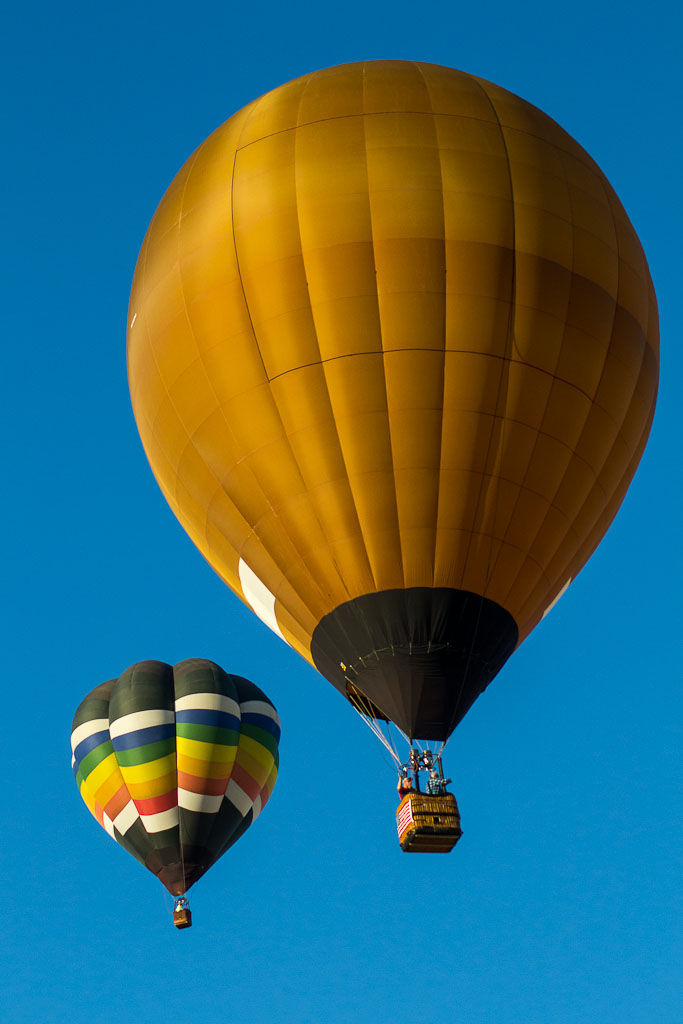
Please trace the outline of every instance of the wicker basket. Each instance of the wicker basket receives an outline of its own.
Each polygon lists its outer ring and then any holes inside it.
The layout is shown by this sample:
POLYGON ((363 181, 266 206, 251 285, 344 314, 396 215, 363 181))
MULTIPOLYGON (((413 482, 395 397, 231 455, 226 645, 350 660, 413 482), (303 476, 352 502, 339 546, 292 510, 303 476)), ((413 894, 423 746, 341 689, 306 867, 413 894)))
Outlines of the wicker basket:
POLYGON ((173 922, 177 929, 189 928, 192 924, 191 910, 186 907, 184 908, 176 909, 173 913, 173 922))
POLYGON ((450 852, 461 836, 460 817, 455 797, 450 793, 438 796, 434 796, 417 792, 410 792, 404 796, 399 805, 396 814, 398 835, 401 847, 406 852, 450 852))

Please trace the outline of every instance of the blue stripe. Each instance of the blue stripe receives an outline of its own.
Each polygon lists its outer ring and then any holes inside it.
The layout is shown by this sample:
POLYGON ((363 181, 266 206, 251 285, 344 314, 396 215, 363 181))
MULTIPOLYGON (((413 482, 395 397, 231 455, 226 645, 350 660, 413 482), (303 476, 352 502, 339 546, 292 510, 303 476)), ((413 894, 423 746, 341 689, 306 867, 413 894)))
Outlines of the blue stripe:
POLYGON ((110 739, 109 730, 103 730, 98 732, 94 733, 87 737, 78 744, 74 751, 74 756, 78 764, 89 752, 93 750, 102 743, 110 739))
POLYGON ((111 739, 116 752, 133 749, 164 740, 175 736, 175 723, 167 723, 136 730, 111 739))
POLYGON ((280 728, 274 720, 269 717, 255 713, 245 713, 242 717, 243 722, 255 725, 272 734, 275 738, 279 740, 281 731, 280 728))
POLYGON ((176 712, 176 722, 180 723, 206 725, 211 726, 239 731, 240 721, 236 716, 230 713, 214 709, 189 709, 176 712))

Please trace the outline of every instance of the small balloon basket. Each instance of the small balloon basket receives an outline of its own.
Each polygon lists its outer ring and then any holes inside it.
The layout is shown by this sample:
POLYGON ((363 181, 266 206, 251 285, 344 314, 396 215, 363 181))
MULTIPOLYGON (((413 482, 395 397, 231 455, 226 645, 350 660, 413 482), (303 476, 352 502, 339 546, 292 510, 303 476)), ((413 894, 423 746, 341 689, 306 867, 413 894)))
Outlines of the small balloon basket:
POLYGON ((191 927, 192 923, 192 917, 190 908, 186 899, 179 899, 175 905, 173 913, 173 922, 176 928, 183 929, 191 927))
POLYGON ((441 795, 431 795, 414 791, 406 794, 401 800, 396 812, 397 831, 401 847, 404 852, 416 852, 447 853, 451 851, 462 835, 459 811, 455 797, 449 793, 441 795))

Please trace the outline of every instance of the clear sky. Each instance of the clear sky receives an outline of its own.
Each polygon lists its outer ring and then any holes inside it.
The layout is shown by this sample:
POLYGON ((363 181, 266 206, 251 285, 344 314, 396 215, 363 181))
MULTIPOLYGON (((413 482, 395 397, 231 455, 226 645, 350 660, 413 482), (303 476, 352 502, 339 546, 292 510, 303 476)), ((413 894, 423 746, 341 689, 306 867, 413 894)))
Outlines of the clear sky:
POLYGON ((336 5, 121 0, 117 3, 18 4, 3 19, 2 94, 3 118, 2 389, 6 603, 3 625, 2 819, 4 1022, 73 1024, 175 1020, 188 1024, 381 1024, 417 1019, 475 1024, 674 1024, 680 1020, 680 793, 676 744, 681 642, 681 244, 680 7, 666 2, 414 3, 358 0, 336 5), (395 780, 375 740, 335 691, 229 593, 195 550, 166 506, 146 462, 130 410, 125 369, 125 322, 133 268, 147 224, 172 176, 205 135, 252 98, 300 74, 332 64, 383 56, 453 65, 499 83, 546 110, 589 150, 615 187, 643 242, 659 297, 663 351, 660 401, 648 451, 613 528, 583 573, 471 711, 451 742, 447 764, 462 811, 464 838, 448 858, 401 854, 394 831, 395 780), (260 684, 276 703, 283 722, 280 780, 262 818, 192 891, 195 927, 176 933, 161 885, 100 830, 80 801, 70 770, 71 715, 87 691, 144 657, 172 661, 206 656, 260 684))

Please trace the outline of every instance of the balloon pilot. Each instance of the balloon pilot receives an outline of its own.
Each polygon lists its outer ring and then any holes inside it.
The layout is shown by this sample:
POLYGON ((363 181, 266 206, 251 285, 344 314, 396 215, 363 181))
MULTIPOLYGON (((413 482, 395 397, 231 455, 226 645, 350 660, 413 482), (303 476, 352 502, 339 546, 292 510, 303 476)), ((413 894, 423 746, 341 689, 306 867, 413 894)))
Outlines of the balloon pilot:
POLYGON ((406 852, 450 852, 461 836, 460 817, 455 797, 446 789, 452 780, 444 776, 441 755, 432 753, 429 749, 419 751, 411 747, 409 760, 399 767, 398 793, 400 802, 396 813, 397 829, 401 848, 406 852), (421 772, 426 775, 424 792, 421 787, 421 772))
POLYGON ((435 755, 428 749, 421 751, 411 748, 409 760, 400 766, 397 790, 401 798, 410 792, 421 792, 420 773, 426 773, 425 791, 428 795, 439 796, 447 794, 447 786, 452 782, 452 778, 445 778, 440 754, 435 755))

